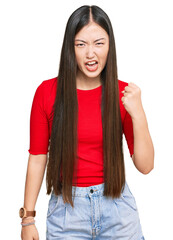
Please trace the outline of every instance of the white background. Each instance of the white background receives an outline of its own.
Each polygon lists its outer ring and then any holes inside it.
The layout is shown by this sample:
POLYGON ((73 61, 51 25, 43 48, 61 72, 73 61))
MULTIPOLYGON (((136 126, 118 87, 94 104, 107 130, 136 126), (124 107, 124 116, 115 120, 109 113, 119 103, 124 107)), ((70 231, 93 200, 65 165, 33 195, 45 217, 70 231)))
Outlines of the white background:
MULTIPOLYGON (((67 20, 75 9, 86 4, 99 6, 109 15, 114 30, 117 54, 118 76, 120 80, 128 82, 132 81, 141 88, 142 100, 155 150, 155 168, 148 175, 144 175, 136 169, 129 155, 127 145, 124 138, 124 147, 127 182, 136 199, 142 227, 146 240, 171 239, 172 235, 172 221, 173 209, 172 184, 173 180, 172 173, 173 166, 172 145, 173 124, 172 105, 172 89, 173 73, 172 69, 173 53, 173 40, 172 25, 173 19, 171 1, 167 0, 162 1, 146 0, 102 1, 82 0, 68 1, 49 0, 11 1, 0 2, 0 79, 1 83, 0 98, 1 122, 0 126, 1 140, 1 162, 0 173, 1 195, 0 201, 1 223, 1 239, 20 239, 21 221, 18 215, 18 210, 23 204, 25 180, 28 159, 29 139, 29 124, 31 105, 36 88, 43 81, 57 76, 61 47, 67 20)), ((45 240, 47 206, 49 198, 46 194, 45 177, 36 205, 36 224, 41 240, 45 240)))

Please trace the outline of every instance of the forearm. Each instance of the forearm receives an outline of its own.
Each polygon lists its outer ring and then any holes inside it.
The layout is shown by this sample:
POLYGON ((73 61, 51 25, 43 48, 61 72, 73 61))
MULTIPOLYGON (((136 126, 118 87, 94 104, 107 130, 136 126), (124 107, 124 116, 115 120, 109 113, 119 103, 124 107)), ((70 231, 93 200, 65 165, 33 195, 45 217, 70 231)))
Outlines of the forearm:
POLYGON ((40 190, 44 175, 46 164, 47 159, 47 155, 43 154, 37 155, 32 155, 30 154, 28 162, 26 178, 25 186, 24 203, 24 207, 29 211, 31 211, 35 209, 35 206, 38 196, 40 190))
POLYGON ((149 132, 148 125, 145 113, 144 111, 140 111, 142 112, 137 116, 134 118, 132 118, 133 125, 134 143, 134 163, 137 169, 141 172, 145 174, 149 173, 154 167, 154 149, 151 137, 149 132))

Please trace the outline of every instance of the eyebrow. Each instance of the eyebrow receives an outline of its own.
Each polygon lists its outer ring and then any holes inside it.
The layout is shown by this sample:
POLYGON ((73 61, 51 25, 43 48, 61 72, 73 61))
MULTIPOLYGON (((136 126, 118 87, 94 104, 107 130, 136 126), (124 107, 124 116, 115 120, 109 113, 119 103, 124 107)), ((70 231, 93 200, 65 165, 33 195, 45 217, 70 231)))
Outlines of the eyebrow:
MULTIPOLYGON (((105 38, 100 38, 94 41, 95 42, 102 40, 105 40, 105 38)), ((80 41, 86 43, 86 41, 79 39, 75 39, 75 41, 80 41)))

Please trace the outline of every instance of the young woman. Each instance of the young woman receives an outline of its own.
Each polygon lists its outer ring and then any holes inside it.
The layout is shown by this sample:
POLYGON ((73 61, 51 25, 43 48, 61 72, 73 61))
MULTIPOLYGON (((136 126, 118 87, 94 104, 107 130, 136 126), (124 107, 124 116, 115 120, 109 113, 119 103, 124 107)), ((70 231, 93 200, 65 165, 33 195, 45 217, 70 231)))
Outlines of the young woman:
POLYGON ((81 239, 96 239, 137 240, 144 239, 140 222, 136 201, 126 181, 122 140, 122 134, 124 133, 132 160, 137 169, 145 175, 153 169, 154 163, 154 150, 141 100, 141 91, 135 84, 118 80, 115 43, 111 23, 106 13, 100 8, 96 6, 82 6, 72 13, 67 23, 61 54, 58 77, 43 81, 36 90, 32 105, 30 123, 30 146, 25 191, 24 207, 19 210, 22 218, 22 229, 21 236, 23 240, 39 239, 37 230, 34 224, 35 205, 43 179, 45 169, 47 163, 47 173, 46 177, 47 189, 47 194, 51 194, 47 214, 46 240, 68 239, 72 240, 81 239))

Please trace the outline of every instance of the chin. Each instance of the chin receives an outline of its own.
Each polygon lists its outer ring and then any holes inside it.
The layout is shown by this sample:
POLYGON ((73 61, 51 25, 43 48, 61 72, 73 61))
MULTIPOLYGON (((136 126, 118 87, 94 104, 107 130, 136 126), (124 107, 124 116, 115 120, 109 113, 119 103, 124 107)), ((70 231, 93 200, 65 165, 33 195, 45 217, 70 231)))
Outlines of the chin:
POLYGON ((99 72, 95 72, 91 73, 93 72, 89 73, 83 72, 83 74, 89 78, 94 78, 98 77, 101 73, 100 70, 99 72))

